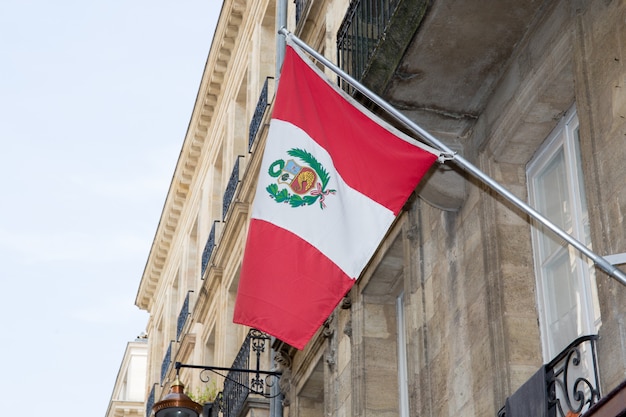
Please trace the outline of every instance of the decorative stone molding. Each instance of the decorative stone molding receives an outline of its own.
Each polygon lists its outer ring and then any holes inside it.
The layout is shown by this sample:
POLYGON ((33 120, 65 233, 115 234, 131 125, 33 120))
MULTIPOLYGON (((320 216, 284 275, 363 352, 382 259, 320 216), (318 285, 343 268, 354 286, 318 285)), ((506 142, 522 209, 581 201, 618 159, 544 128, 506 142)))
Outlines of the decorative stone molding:
POLYGON ((151 309, 158 283, 180 221, 180 217, 187 200, 191 184, 200 160, 214 112, 219 103, 225 77, 240 30, 241 25, 248 5, 245 0, 226 0, 222 9, 222 16, 227 15, 226 19, 220 18, 213 40, 213 45, 219 45, 219 48, 211 48, 191 119, 162 213, 160 223, 157 229, 135 302, 138 307, 144 310, 151 309))
POLYGON ((279 342, 280 346, 273 346, 276 352, 274 358, 276 364, 278 369, 282 374, 279 383, 279 387, 280 391, 283 396, 283 406, 288 406, 291 402, 290 394, 289 394, 291 385, 292 375, 292 367, 293 363, 292 354, 290 354, 288 346, 281 342, 279 342))
POLYGON ((347 321, 344 327, 343 332, 346 335, 351 339, 352 337, 352 321, 351 319, 347 321))
POLYGON ((332 336, 334 334, 334 330, 331 326, 331 325, 334 320, 334 313, 327 318, 323 324, 322 329, 322 334, 324 338, 328 338, 332 336))
POLYGON ((416 243, 418 240, 420 231, 418 225, 413 225, 415 226, 412 226, 406 230, 406 236, 407 240, 412 243, 416 243))
POLYGON ((329 350, 325 357, 325 360, 331 371, 334 371, 336 363, 336 349, 332 348, 334 349, 329 349, 329 350))
POLYGON ((346 310, 346 309, 350 309, 352 304, 352 300, 350 294, 348 293, 347 295, 343 297, 340 304, 340 308, 346 310))

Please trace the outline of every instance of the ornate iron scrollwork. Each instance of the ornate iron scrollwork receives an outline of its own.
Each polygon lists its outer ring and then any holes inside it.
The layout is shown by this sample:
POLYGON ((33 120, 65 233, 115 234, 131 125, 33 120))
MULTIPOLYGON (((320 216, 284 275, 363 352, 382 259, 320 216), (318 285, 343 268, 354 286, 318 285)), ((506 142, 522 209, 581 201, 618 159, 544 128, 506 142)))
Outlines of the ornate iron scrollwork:
POLYGON ((236 160, 233 167, 226 189, 223 196, 222 219, 225 221, 230 206, 232 202, 235 195, 236 188, 240 181, 239 174, 240 163, 239 162, 243 155, 239 155, 236 160))
POLYGON ((601 397, 599 386, 599 379, 597 367, 596 345, 597 335, 590 335, 581 337, 572 342, 567 348, 548 364, 548 368, 552 370, 552 375, 548 380, 548 397, 549 407, 555 406, 559 416, 564 417, 570 413, 579 414, 595 404, 601 397))
POLYGON ((268 335, 255 329, 251 329, 233 363, 231 368, 211 366, 192 365, 176 362, 175 366, 177 370, 181 368, 191 368, 200 369, 200 380, 205 383, 209 383, 212 372, 225 378, 223 391, 219 393, 214 403, 225 416, 237 416, 249 394, 254 394, 269 398, 277 397, 281 393, 273 394, 270 388, 277 384, 282 373, 278 371, 269 371, 261 370, 261 356, 265 351, 266 343, 271 340, 268 335), (248 369, 252 361, 254 361, 254 369, 248 369))
POLYGON ((248 151, 251 151, 252 147, 258 131, 261 125, 262 120, 265 113, 269 105, 268 94, 268 81, 274 77, 267 77, 262 88, 254 113, 249 126, 249 130, 248 151))

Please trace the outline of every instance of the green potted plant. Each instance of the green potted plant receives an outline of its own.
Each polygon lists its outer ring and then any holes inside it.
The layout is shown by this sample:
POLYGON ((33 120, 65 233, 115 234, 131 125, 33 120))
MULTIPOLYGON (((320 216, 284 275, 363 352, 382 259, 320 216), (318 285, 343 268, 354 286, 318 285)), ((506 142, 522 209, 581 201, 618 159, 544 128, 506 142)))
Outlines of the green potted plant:
POLYGON ((203 417, 210 417, 212 413, 213 404, 218 394, 218 390, 216 385, 214 381, 209 382, 211 383, 206 384, 201 387, 197 387, 194 394, 190 391, 185 394, 195 402, 203 406, 203 417))

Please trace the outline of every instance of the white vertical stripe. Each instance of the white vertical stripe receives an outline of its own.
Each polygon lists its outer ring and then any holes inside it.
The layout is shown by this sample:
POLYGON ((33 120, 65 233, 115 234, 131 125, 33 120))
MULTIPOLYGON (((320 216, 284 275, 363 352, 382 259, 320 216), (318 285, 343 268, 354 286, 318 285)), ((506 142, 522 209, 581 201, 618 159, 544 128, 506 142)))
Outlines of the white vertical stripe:
MULTIPOLYGON (((260 173, 258 186, 253 208, 252 217, 270 222, 297 235, 318 249, 349 276, 356 280, 375 251, 394 219, 393 212, 350 187, 345 183, 335 170, 330 155, 301 129, 287 122, 276 120, 272 120, 260 173), (326 208, 320 209, 319 199, 315 204, 308 206, 292 207, 286 203, 276 203, 265 188, 277 180, 267 173, 273 162, 280 159, 287 161, 291 159, 304 167, 308 164, 287 154, 288 149, 299 148, 310 152, 331 176, 327 189, 335 189, 336 193, 325 198, 326 208)), ((279 185, 280 190, 287 185, 279 185)))

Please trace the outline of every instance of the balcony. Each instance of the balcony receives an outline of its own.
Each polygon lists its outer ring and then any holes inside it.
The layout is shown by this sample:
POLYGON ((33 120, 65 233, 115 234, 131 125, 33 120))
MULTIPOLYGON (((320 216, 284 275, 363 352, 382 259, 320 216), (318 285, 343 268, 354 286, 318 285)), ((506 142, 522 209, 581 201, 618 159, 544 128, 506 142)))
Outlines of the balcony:
POLYGON ((273 80, 273 77, 267 77, 262 88, 254 113, 249 126, 249 136, 248 151, 251 151, 252 148, 262 121, 266 111, 269 104, 268 96, 269 86, 269 80, 273 80))
POLYGON ((169 345, 161 365, 161 374, 160 383, 162 387, 164 383, 166 378, 169 367, 171 363, 172 343, 169 343, 169 345))
POLYGON ((237 186, 240 182, 239 169, 239 160, 243 156, 239 155, 236 160, 223 197, 222 215, 225 222, 227 214, 235 194, 237 186))
POLYGON ((597 335, 579 337, 549 363, 545 365, 507 400, 505 406, 498 412, 498 417, 538 416, 547 417, 562 417, 577 416, 585 412, 600 400, 601 394, 600 390, 596 348, 597 335))
POLYGON ((299 23, 302 17, 304 12, 309 4, 311 0, 294 0, 294 1, 296 8, 296 25, 299 23))
POLYGON ((212 226, 210 233, 203 251, 201 263, 201 279, 204 279, 204 275, 206 271, 211 255, 216 245, 216 225, 217 221, 215 221, 212 226))
POLYGON ((152 386, 152 387, 148 397, 146 401, 146 417, 150 417, 152 414, 152 408, 155 402, 155 388, 156 384, 152 386))
POLYGON ((385 32, 393 14, 398 6, 399 0, 358 0, 351 3, 337 35, 337 42, 340 67, 357 79, 361 79, 367 68, 372 54, 385 32))
POLYGON ((185 324, 190 313, 189 309, 189 305, 190 293, 194 291, 188 291, 178 316, 177 323, 177 332, 176 341, 180 341, 180 337, 184 328, 185 324))
POLYGON ((269 336, 255 329, 251 329, 243 343, 231 367, 233 369, 228 373, 224 382, 224 388, 222 394, 222 411, 224 417, 237 417, 244 407, 247 398, 250 392, 261 395, 265 394, 266 389, 270 387, 275 381, 272 376, 262 377, 259 374, 239 372, 234 369, 253 369, 258 371, 268 364, 262 361, 270 362, 267 358, 268 355, 264 355, 266 345, 270 340, 269 336))
MULTIPOLYGON (((350 75, 375 91, 382 90, 400 62, 408 45, 421 22, 427 7, 427 2, 423 0, 355 0, 351 2, 337 34, 337 46, 339 66, 350 75)), ((345 83, 341 87, 352 93, 345 83)))

